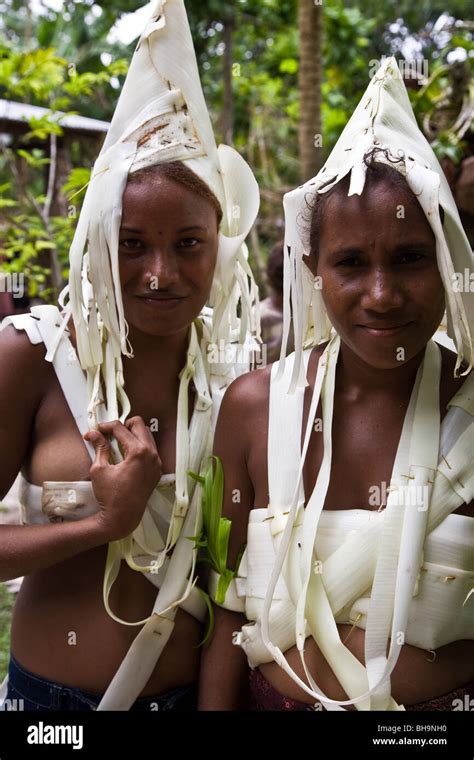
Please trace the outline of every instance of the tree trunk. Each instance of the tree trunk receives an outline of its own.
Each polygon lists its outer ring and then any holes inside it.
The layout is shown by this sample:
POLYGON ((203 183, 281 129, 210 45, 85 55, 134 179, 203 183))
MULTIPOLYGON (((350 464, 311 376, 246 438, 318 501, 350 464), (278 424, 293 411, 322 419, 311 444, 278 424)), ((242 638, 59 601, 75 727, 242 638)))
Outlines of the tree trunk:
POLYGON ((56 162, 56 167, 51 205, 51 216, 56 216, 61 215, 66 216, 68 212, 68 201, 61 189, 66 182, 72 169, 71 154, 71 139, 65 135, 58 140, 56 162))
MULTIPOLYGON (((43 209, 43 220, 50 236, 49 226, 49 222, 52 210, 53 199, 57 192, 58 176, 58 140, 56 135, 51 134, 49 144, 49 162, 46 198, 43 209)), ((51 288, 52 294, 51 302, 54 303, 59 295, 63 284, 60 264, 55 247, 47 250, 43 253, 40 253, 38 257, 40 265, 50 269, 50 273, 47 279, 47 285, 51 288)))
POLYGON ((224 107, 222 119, 223 142, 228 145, 232 145, 233 140, 234 120, 234 103, 233 80, 233 37, 235 21, 231 10, 229 14, 223 22, 223 38, 225 46, 224 59, 224 107))
POLYGON ((23 31, 23 41, 25 49, 28 49, 33 35, 33 21, 32 10, 30 6, 30 0, 25 0, 22 4, 24 8, 25 12, 26 19, 23 31))
POLYGON ((323 29, 322 4, 316 4, 314 0, 299 0, 298 11, 299 40, 300 56, 298 81, 300 97, 299 148, 301 180, 306 181, 316 175, 323 163, 323 156, 321 114, 322 54, 322 33, 323 29))

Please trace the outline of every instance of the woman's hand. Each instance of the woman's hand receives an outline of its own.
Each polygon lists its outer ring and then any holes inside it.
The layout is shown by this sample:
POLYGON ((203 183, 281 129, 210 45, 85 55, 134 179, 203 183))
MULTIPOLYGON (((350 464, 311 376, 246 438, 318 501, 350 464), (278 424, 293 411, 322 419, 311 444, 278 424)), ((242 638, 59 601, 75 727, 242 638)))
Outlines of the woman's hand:
POLYGON ((108 541, 118 540, 131 534, 139 524, 149 499, 162 474, 162 465, 153 436, 141 417, 136 416, 126 421, 125 425, 118 421, 99 424, 99 430, 90 431, 83 437, 94 446, 96 458, 89 471, 95 496, 101 508, 97 515, 108 541), (111 448, 106 436, 114 436, 120 445, 124 459, 121 463, 111 464, 111 448))

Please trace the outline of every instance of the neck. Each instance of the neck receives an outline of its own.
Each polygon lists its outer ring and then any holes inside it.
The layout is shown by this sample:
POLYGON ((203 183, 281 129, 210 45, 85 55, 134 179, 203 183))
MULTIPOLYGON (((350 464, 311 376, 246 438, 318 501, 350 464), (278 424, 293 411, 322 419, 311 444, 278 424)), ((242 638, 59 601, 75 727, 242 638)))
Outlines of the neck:
POLYGON ((337 370, 337 390, 355 399, 359 399, 376 394, 388 395, 393 398, 407 399, 411 394, 418 370, 425 354, 425 349, 408 361, 397 367, 386 369, 375 368, 365 362, 346 344, 341 341, 341 345, 337 370))
POLYGON ((129 339, 134 355, 133 359, 124 359, 124 375, 126 383, 137 377, 142 379, 150 374, 155 378, 153 382, 157 390, 172 386, 178 387, 179 383, 178 376, 185 365, 189 341, 189 328, 175 334, 167 336, 151 336, 136 330, 130 325, 129 339))

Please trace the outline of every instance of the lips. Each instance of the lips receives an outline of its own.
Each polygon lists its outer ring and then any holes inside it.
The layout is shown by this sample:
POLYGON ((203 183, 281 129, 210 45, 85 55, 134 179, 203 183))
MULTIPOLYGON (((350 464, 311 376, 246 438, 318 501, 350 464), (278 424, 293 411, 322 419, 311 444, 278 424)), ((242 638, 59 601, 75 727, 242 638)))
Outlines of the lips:
POLYGON ((141 294, 138 293, 136 297, 145 299, 150 300, 180 300, 186 297, 182 295, 162 291, 158 292, 149 291, 141 294))
POLYGON ((170 309, 175 307, 182 303, 186 298, 186 296, 180 296, 173 294, 156 293, 154 294, 149 293, 145 294, 141 294, 137 296, 143 304, 153 308, 170 309))
POLYGON ((399 324, 388 323, 373 325, 357 325, 366 331, 371 335, 375 337, 389 337, 397 334, 403 331, 413 324, 410 320, 410 322, 399 324))

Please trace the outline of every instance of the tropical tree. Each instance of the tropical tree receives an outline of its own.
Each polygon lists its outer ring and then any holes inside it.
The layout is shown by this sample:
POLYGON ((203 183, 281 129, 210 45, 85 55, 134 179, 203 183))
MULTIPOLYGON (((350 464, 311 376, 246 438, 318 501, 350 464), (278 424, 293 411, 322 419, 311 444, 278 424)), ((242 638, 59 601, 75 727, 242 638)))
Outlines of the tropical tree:
POLYGON ((321 167, 323 162, 322 146, 321 96, 322 76, 322 28, 323 20, 322 3, 314 0, 299 0, 298 7, 299 53, 299 73, 298 80, 300 103, 300 116, 298 133, 301 180, 305 181, 314 176, 321 167))
POLYGON ((109 87, 113 78, 125 73, 128 63, 120 58, 97 72, 80 71, 50 48, 38 48, 27 51, 20 51, 4 38, 0 43, 0 90, 5 97, 16 101, 40 104, 48 109, 43 116, 29 118, 27 133, 0 143, 0 255, 3 259, 2 269, 7 272, 21 272, 26 278, 29 296, 41 295, 44 299, 56 299, 67 273, 68 253, 81 200, 81 191, 89 179, 89 165, 84 166, 85 155, 78 144, 68 144, 66 163, 59 159, 65 153, 59 151, 60 141, 65 139, 61 123, 64 117, 76 112, 75 106, 78 101, 103 97, 103 87, 109 87), (66 199, 65 192, 70 194, 70 201, 66 199))
MULTIPOLYGON (((474 96, 472 83, 473 25, 463 19, 463 0, 450 0, 448 15, 444 0, 382 4, 375 0, 326 0, 321 6, 311 0, 191 0, 186 1, 204 88, 218 140, 231 143, 246 157, 257 175, 262 195, 261 215, 250 239, 254 268, 264 270, 265 250, 283 233, 282 193, 314 174, 333 146, 363 92, 376 60, 390 54, 428 62, 427 77, 407 82, 417 119, 446 167, 451 163, 453 176, 461 172, 462 162, 474 152, 472 122, 474 96)), ((145 0, 64 0, 61 10, 50 5, 58 0, 42 0, 42 13, 33 12, 29 0, 0 0, 0 97, 12 99, 102 119, 110 119, 134 43, 126 45, 109 37, 109 29, 121 16, 142 6, 145 0)), ((67 187, 69 196, 85 184, 92 158, 71 143, 69 162, 62 165, 54 148, 64 140, 60 120, 51 116, 30 123, 29 135, 19 144, 3 146, 0 156, 0 239, 11 266, 30 266, 32 290, 56 291, 67 266, 67 251, 75 220, 68 207, 80 208, 80 193, 70 202, 60 188, 67 187), (44 280, 45 258, 49 271, 44 280)))

